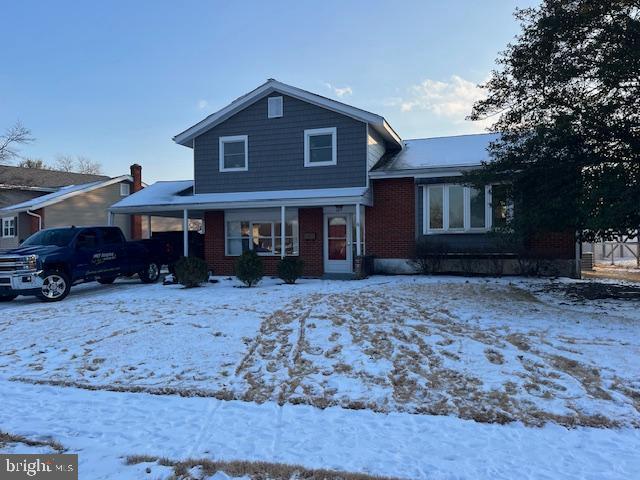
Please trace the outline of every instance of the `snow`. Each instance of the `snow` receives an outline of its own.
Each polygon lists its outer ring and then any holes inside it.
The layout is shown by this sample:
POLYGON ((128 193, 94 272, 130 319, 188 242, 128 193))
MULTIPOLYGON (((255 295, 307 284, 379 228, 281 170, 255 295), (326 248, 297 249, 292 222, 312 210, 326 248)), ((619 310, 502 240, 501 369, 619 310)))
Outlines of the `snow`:
POLYGON ((478 134, 405 140, 403 149, 385 165, 375 171, 382 170, 386 172, 400 170, 412 170, 466 166, 479 166, 481 162, 490 160, 488 149, 489 144, 499 138, 499 134, 492 133, 488 134, 478 134))
MULTIPOLYGON (((0 430, 30 438, 49 436, 80 456, 81 471, 91 471, 91 478, 138 478, 148 465, 124 466, 124 456, 142 454, 173 459, 199 458, 280 462, 417 479, 550 478, 594 478, 633 478, 640 466, 640 436, 638 403, 640 388, 640 316, 637 302, 617 300, 578 302, 562 296, 560 287, 580 282, 565 280, 495 279, 415 276, 397 277, 376 276, 362 281, 328 281, 305 279, 293 287, 267 277, 257 288, 245 289, 235 280, 218 276, 219 282, 188 290, 178 285, 144 285, 129 279, 110 286, 78 285, 64 302, 46 305, 25 297, 0 306, 0 399, 0 430)), ((170 474, 167 468, 156 464, 152 469, 159 479, 170 474)))
POLYGON ((366 410, 324 409, 268 402, 260 405, 250 402, 126 393, 100 392, 0 381, 0 394, 3 400, 0 418, 2 428, 27 436, 47 431, 72 452, 79 454, 79 470, 84 478, 139 479, 144 468, 126 467, 121 460, 128 455, 143 454, 179 459, 189 457, 293 463, 312 468, 329 468, 414 479, 522 479, 557 478, 576 479, 580 478, 607 479, 633 478, 640 469, 640 429, 613 430, 585 428, 567 429, 552 425, 541 428, 528 428, 518 424, 503 425, 478 423, 445 416, 414 415, 402 413, 379 414, 366 410))
POLYGON ((219 204, 222 208, 227 204, 246 202, 264 202, 280 200, 285 201, 307 200, 306 205, 309 199, 342 199, 346 202, 354 202, 354 200, 367 194, 368 189, 359 187, 268 191, 235 192, 227 193, 208 193, 184 195, 179 194, 193 187, 193 181, 160 181, 123 199, 112 206, 113 212, 129 208, 152 207, 207 206, 219 204))

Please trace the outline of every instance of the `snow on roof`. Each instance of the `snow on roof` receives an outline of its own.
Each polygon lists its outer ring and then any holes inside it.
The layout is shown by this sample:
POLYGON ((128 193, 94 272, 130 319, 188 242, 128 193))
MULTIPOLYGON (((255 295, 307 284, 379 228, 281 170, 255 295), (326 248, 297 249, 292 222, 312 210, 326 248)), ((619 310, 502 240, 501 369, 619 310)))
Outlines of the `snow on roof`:
POLYGON ((161 207, 167 210, 176 210, 193 206, 197 206, 217 204, 223 207, 238 204, 254 202, 278 202, 287 203, 299 201, 303 203, 315 200, 343 198, 350 201, 358 197, 365 197, 369 190, 365 187, 291 190, 240 192, 221 193, 183 194, 193 187, 194 183, 191 179, 186 181, 160 181, 119 201, 109 209, 115 212, 146 208, 154 209, 161 207))
POLYGON ((36 197, 20 203, 7 206, 0 209, 0 214, 9 213, 17 213, 22 211, 33 210, 48 206, 64 200, 70 197, 125 180, 131 180, 131 177, 127 175, 111 178, 107 177, 103 180, 75 185, 71 185, 63 187, 52 193, 36 197))
POLYGON ((495 133, 478 134, 405 140, 403 150, 374 170, 380 171, 415 170, 437 168, 444 168, 480 165, 482 161, 490 160, 488 149, 489 144, 499 138, 499 134, 495 133))

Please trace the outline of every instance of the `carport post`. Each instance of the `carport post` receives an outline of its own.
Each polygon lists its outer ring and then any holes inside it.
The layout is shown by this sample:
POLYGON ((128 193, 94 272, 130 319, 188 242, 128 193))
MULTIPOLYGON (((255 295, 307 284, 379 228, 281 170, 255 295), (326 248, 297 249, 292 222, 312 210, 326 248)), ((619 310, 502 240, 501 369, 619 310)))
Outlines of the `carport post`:
POLYGON ((285 253, 286 227, 286 208, 283 204, 281 207, 281 249, 280 247, 281 253, 281 258, 285 258, 285 253))
POLYGON ((356 255, 361 257, 361 214, 360 210, 362 206, 358 203, 356 206, 356 212, 355 216, 356 222, 356 255))
POLYGON ((110 226, 114 225, 113 224, 113 220, 114 214, 112 211, 108 211, 107 225, 110 226))
POLYGON ((188 257, 189 253, 188 236, 189 231, 188 230, 188 210, 184 208, 183 213, 183 255, 184 257, 188 257))
POLYGON ((151 215, 146 215, 147 230, 148 233, 146 238, 151 239, 152 235, 152 224, 151 215))

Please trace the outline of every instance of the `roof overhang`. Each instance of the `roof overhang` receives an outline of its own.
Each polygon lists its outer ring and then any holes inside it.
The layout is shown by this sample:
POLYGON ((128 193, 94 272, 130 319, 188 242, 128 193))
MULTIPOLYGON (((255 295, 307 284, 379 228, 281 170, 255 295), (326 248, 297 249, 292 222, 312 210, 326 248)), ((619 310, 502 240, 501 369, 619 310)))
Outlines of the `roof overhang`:
POLYGON ((182 196, 177 194, 154 201, 149 190, 144 195, 140 195, 140 202, 135 201, 135 194, 109 208, 110 212, 120 214, 157 214, 168 215, 172 212, 181 212, 185 210, 199 211, 253 208, 290 207, 316 207, 334 205, 351 205, 360 204, 369 206, 373 204, 369 188, 340 188, 272 191, 219 193, 182 196))
POLYGON ((174 142, 184 146, 193 147, 193 139, 208 130, 221 123, 262 97, 276 91, 320 107, 328 109, 366 123, 375 130, 387 141, 402 147, 402 142, 399 136, 382 116, 297 88, 272 79, 243 96, 235 100, 225 107, 202 120, 186 130, 173 137, 174 142))
POLYGON ((415 178, 427 178, 453 176, 460 176, 465 172, 474 170, 480 168, 482 165, 462 165, 458 166, 436 167, 431 168, 392 170, 376 170, 369 172, 370 179, 406 178, 408 177, 415 178))

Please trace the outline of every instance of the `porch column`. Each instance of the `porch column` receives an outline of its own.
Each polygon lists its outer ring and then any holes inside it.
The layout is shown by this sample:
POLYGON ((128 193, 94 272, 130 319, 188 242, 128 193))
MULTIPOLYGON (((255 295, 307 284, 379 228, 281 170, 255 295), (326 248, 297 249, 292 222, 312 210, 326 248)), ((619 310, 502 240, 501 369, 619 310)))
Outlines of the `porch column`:
POLYGON ((286 229, 286 208, 283 204, 281 207, 281 258, 285 258, 285 243, 286 233, 285 235, 286 229))
POLYGON ((189 246, 188 242, 189 238, 188 233, 189 233, 188 226, 189 228, 188 221, 188 210, 184 208, 183 213, 183 256, 188 258, 189 254, 189 246))
POLYGON ((147 231, 148 232, 147 237, 149 239, 151 239, 152 233, 152 222, 151 215, 147 215, 146 217, 147 231))
POLYGON ((110 226, 112 226, 114 222, 113 223, 114 218, 114 214, 112 211, 108 211, 107 225, 110 226))
POLYGON ((362 253, 361 250, 361 213, 360 208, 361 210, 361 206, 358 202, 356 205, 356 255, 360 257, 362 253))

